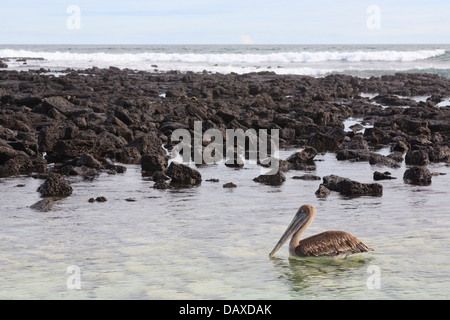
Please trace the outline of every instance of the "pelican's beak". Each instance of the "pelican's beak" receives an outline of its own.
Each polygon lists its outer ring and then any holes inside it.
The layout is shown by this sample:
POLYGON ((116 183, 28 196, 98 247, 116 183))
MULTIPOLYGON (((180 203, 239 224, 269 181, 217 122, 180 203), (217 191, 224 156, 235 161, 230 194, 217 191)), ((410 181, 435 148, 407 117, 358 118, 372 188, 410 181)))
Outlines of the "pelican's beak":
POLYGON ((272 257, 281 246, 289 239, 306 223, 308 219, 308 215, 303 211, 299 210, 293 219, 280 239, 274 248, 270 253, 269 256, 272 257))

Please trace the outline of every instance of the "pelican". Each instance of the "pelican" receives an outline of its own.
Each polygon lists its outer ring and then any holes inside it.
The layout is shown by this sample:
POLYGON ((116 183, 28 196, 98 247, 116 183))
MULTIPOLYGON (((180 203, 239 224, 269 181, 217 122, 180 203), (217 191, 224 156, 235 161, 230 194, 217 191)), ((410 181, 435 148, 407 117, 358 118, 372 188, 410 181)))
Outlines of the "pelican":
POLYGON ((312 206, 307 204, 300 207, 300 208, 284 233, 274 248, 269 255, 271 258, 279 248, 286 242, 289 237, 292 237, 289 244, 289 252, 291 256, 298 257, 328 257, 343 258, 351 254, 373 251, 373 249, 368 246, 351 234, 343 231, 328 231, 300 240, 302 235, 311 224, 316 214, 316 209, 312 206))

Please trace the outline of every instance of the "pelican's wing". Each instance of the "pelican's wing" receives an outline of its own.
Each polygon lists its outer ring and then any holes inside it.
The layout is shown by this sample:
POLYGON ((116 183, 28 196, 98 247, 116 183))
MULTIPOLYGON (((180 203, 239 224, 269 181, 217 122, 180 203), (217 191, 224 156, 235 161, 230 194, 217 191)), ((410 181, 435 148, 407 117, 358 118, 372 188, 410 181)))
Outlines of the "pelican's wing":
POLYGON ((374 251, 361 241, 349 233, 341 231, 328 231, 300 240, 299 245, 294 249, 297 256, 337 256, 372 251, 374 251))

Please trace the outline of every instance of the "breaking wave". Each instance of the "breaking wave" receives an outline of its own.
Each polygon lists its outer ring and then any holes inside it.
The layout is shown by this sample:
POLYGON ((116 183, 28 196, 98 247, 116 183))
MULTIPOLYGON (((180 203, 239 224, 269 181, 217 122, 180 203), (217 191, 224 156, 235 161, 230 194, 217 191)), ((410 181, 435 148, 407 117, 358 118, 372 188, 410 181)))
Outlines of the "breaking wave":
POLYGON ((0 50, 0 57, 19 57, 42 58, 53 61, 83 61, 88 62, 99 61, 113 63, 146 62, 150 61, 155 62, 161 61, 162 62, 211 63, 231 64, 236 63, 299 63, 335 61, 347 61, 351 62, 370 61, 403 61, 408 62, 427 59, 443 55, 447 52, 443 49, 407 51, 393 51, 389 50, 379 51, 354 51, 342 52, 336 51, 282 52, 261 54, 257 53, 163 53, 151 52, 129 53, 116 53, 98 52, 86 53, 64 52, 58 51, 52 52, 6 49, 0 50))

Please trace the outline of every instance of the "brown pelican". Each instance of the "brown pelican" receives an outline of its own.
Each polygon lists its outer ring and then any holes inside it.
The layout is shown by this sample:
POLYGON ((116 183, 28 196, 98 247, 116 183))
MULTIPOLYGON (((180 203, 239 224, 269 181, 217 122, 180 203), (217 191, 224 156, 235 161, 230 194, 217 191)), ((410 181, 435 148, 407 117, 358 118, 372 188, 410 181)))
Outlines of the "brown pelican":
POLYGON ((349 233, 342 231, 328 231, 300 240, 300 238, 304 232, 311 224, 315 216, 316 210, 312 205, 303 205, 298 211, 286 230, 274 248, 268 256, 273 256, 278 249, 285 243, 288 238, 292 236, 289 246, 289 252, 291 256, 300 257, 334 257, 338 258, 345 257, 351 254, 373 251, 373 249, 369 247, 361 241, 349 233))

